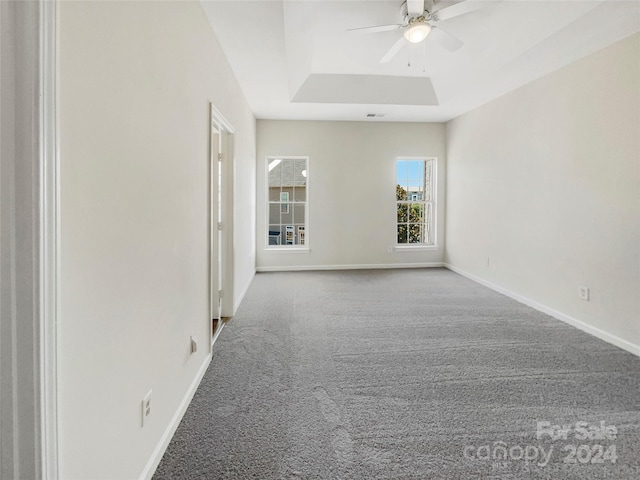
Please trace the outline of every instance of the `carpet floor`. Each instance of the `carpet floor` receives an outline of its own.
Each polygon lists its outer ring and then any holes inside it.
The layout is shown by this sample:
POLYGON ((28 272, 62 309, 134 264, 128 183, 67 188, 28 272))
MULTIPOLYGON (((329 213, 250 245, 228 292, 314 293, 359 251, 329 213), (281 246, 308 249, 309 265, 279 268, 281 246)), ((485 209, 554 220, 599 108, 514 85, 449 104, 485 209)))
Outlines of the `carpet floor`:
POLYGON ((235 317, 226 325, 214 347, 214 358, 155 474, 154 479, 353 479, 640 479, 640 358, 626 352, 445 269, 270 273, 257 274, 235 317))

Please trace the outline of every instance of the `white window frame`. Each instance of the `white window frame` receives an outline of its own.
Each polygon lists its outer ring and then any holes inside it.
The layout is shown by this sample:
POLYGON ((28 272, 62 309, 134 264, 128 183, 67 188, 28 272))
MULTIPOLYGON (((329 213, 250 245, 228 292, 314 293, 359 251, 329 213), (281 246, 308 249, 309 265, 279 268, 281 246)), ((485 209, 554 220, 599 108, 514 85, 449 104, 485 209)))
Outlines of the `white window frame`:
POLYGON ((438 190, 438 157, 429 156, 419 157, 398 156, 395 161, 394 168, 394 187, 392 190, 394 197, 394 243, 393 250, 397 252, 406 252, 420 250, 438 250, 437 210, 438 190), (418 243, 406 244, 397 243, 397 202, 395 191, 395 186, 397 185, 398 161, 415 161, 413 160, 433 161, 432 182, 432 201, 423 203, 430 203, 432 207, 432 215, 431 228, 433 239, 433 244, 418 243))
POLYGON ((310 239, 309 218, 310 178, 310 160, 309 156, 303 155, 297 155, 295 156, 269 156, 265 157, 264 169, 265 175, 265 196, 264 194, 265 202, 264 214, 265 216, 264 249, 273 252, 306 253, 310 252, 309 239, 310 239), (271 204, 278 204, 282 205, 281 202, 270 201, 269 196, 269 164, 273 161, 278 159, 283 160, 305 160, 306 164, 306 170, 305 201, 289 201, 288 204, 304 204, 305 208, 305 218, 304 227, 305 245, 285 245, 287 244, 273 245, 269 245, 269 231, 270 223, 269 212, 271 204))

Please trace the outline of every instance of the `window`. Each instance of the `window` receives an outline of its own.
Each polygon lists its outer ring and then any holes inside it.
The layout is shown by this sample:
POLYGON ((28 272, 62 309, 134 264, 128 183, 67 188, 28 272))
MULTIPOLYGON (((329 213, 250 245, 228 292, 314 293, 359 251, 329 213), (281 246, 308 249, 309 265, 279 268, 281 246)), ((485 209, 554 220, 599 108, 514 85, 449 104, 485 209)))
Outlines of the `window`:
POLYGON ((436 158, 427 159, 397 159, 396 174, 397 179, 396 192, 397 220, 396 225, 397 245, 412 245, 435 246, 435 192, 436 158))
POLYGON ((308 200, 308 157, 267 157, 266 164, 268 184, 267 193, 267 217, 268 223, 267 248, 291 248, 308 246, 308 230, 307 226, 308 214, 307 206, 308 200))

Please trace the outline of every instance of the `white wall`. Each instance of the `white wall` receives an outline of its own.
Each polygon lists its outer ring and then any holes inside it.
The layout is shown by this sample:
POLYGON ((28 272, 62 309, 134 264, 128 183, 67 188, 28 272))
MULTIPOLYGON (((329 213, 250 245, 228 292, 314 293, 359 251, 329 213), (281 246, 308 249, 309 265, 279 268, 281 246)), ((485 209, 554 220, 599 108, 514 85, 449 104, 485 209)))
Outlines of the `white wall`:
MULTIPOLYGON (((161 448, 175 416, 208 362, 209 315, 208 308, 208 173, 209 101, 216 106, 235 128, 236 184, 253 188, 255 176, 255 121, 198 2, 60 2, 60 27, 61 232, 59 362, 60 473, 62 478, 135 478, 148 471, 161 448), (141 399, 153 388, 152 414, 146 427, 140 427, 141 399), (189 355, 189 335, 197 335, 201 346, 196 354, 189 355)), ((253 276, 254 196, 236 187, 236 234, 239 239, 234 252, 239 294, 253 276)))
POLYGON ((335 266, 395 266, 439 263, 444 260, 444 191, 446 173, 444 124, 364 122, 290 121, 258 120, 257 128, 257 267, 262 270, 305 267, 324 268, 335 266), (310 253, 292 253, 265 249, 266 225, 265 160, 266 156, 296 156, 309 156, 309 228, 307 236, 310 253), (437 249, 408 252, 388 252, 388 247, 396 244, 395 222, 396 218, 395 189, 396 183, 396 157, 434 156, 438 158, 437 249))
POLYGON ((447 123, 447 262, 455 267, 556 311, 565 316, 616 337, 628 348, 640 352, 640 113, 640 35, 635 35, 447 123), (579 285, 590 287, 591 299, 588 303, 578 298, 579 285))

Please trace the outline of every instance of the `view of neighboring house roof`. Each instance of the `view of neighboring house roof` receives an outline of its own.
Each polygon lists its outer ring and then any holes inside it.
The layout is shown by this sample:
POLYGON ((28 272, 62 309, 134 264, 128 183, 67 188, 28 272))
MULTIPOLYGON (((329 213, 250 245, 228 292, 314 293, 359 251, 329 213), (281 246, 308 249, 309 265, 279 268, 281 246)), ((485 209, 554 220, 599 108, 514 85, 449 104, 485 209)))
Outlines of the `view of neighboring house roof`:
MULTIPOLYGON (((302 159, 296 159, 294 160, 288 160, 280 161, 272 167, 270 165, 269 178, 269 187, 292 186, 306 186, 306 160, 302 159)), ((276 163, 276 160, 271 161, 276 163)))

